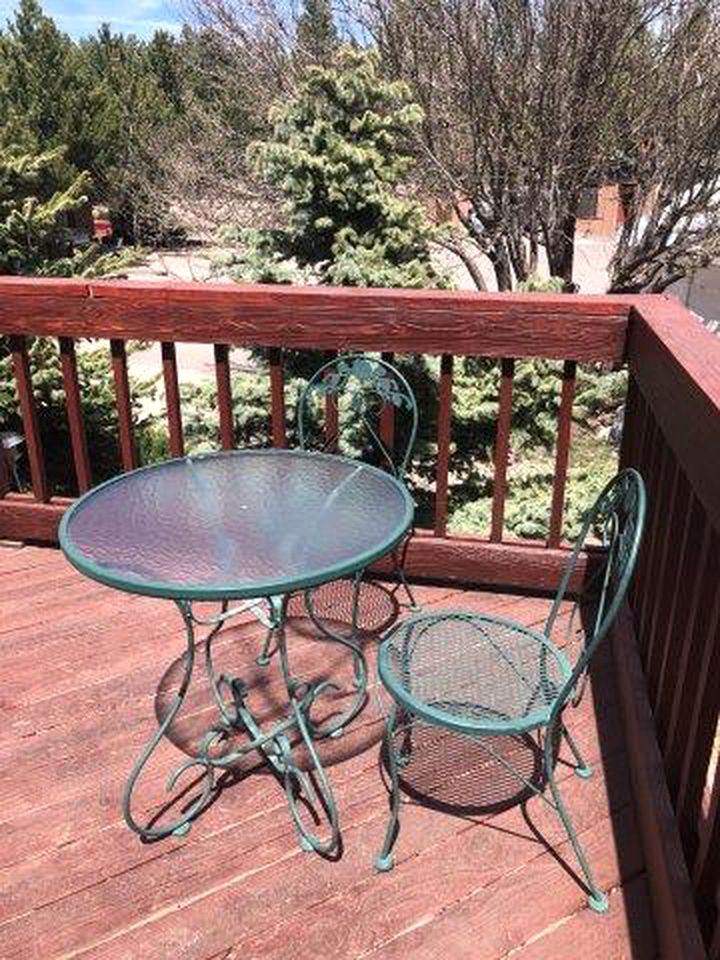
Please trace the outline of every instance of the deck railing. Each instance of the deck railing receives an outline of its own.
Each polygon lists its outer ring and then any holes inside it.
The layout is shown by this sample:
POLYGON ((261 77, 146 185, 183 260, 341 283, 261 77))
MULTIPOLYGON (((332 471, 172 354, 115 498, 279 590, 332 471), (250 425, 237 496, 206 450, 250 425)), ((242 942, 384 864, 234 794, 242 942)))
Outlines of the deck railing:
MULTIPOLYGON (((621 459, 641 469, 650 490, 649 526, 632 594, 632 614, 660 751, 683 851, 670 871, 697 911, 709 955, 720 960, 718 889, 720 882, 720 778, 714 776, 720 690, 720 343, 675 301, 654 297, 585 297, 558 295, 495 295, 431 291, 405 291, 217 285, 0 279, 0 335, 10 335, 33 493, 0 497, 0 537, 52 540, 67 500, 56 499, 48 484, 28 364, 27 337, 40 335, 58 338, 77 487, 82 492, 94 481, 85 435, 75 352, 78 337, 109 340, 118 419, 118 439, 123 469, 137 466, 126 345, 132 339, 161 342, 170 452, 183 455, 184 436, 175 347, 177 341, 213 343, 218 402, 218 436, 222 448, 234 445, 229 347, 268 347, 272 443, 286 444, 283 349, 350 350, 434 354, 441 356, 433 523, 414 539, 408 558, 410 575, 534 589, 555 588, 565 554, 561 539, 577 363, 626 364, 630 374, 621 459), (523 357, 562 360, 553 489, 549 510, 549 536, 543 545, 508 540, 504 524, 515 361, 523 357), (486 537, 449 536, 447 530, 454 364, 463 355, 495 359, 500 369, 491 518, 486 537)), ((671 896, 659 886, 652 890, 659 922, 671 896)), ((393 430, 389 411, 381 424, 386 438, 393 430)), ((672 934, 662 939, 673 956, 672 934)))
POLYGON ((672 300, 644 300, 630 314, 626 359, 631 373, 625 417, 622 462, 638 467, 647 480, 651 513, 646 541, 632 590, 632 607, 638 644, 670 798, 674 810, 705 944, 714 960, 720 956, 720 778, 714 774, 720 749, 719 713, 720 709, 720 342, 672 300))
MULTIPOLYGON (((395 353, 441 355, 433 518, 431 527, 418 533, 407 557, 411 574, 534 588, 554 588, 565 553, 560 550, 576 367, 579 362, 621 363, 630 302, 623 297, 503 296, 434 291, 376 290, 121 282, 42 281, 4 278, 0 280, 0 334, 11 335, 14 366, 27 446, 32 494, 0 499, 0 536, 52 540, 66 500, 55 501, 47 479, 30 378, 26 337, 40 335, 59 338, 76 484, 82 493, 94 480, 87 446, 76 364, 75 341, 83 336, 109 340, 117 410, 119 445, 123 470, 137 467, 126 344, 134 340, 161 342, 170 453, 178 457, 185 451, 175 345, 177 341, 214 343, 219 439, 225 449, 234 445, 229 346, 268 347, 272 444, 286 444, 286 401, 284 388, 283 349, 380 351, 390 360, 395 353), (554 479, 546 544, 514 544, 503 533, 515 359, 538 358, 562 361, 554 479), (454 359, 462 355, 496 359, 501 372, 494 460, 492 519, 486 538, 447 535, 454 359)), ((390 410, 381 429, 393 430, 390 410)))

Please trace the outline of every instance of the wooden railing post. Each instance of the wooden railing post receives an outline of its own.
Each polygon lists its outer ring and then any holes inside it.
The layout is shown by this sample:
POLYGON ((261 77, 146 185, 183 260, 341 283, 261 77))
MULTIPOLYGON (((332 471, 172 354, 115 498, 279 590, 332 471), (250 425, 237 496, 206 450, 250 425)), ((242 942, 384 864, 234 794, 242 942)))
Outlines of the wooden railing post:
POLYGON ((175 344, 171 342, 161 342, 162 363, 167 415, 169 432, 169 442, 171 457, 182 457, 184 453, 184 442, 175 344))
POLYGON ((218 399, 218 410, 220 429, 220 440, 223 450, 231 450, 234 446, 234 427, 229 355, 230 353, 229 344, 214 344, 214 351, 217 395, 218 399))
POLYGON ((443 354, 441 359, 437 437, 438 449, 436 471, 435 513, 434 530, 436 536, 443 536, 446 531, 448 506, 448 492, 451 420, 452 412, 453 358, 450 354, 443 354))
POLYGON ((75 469, 79 492, 84 493, 91 487, 92 480, 80 391, 74 342, 72 338, 60 337, 59 342, 67 411, 75 469))
POLYGON ((33 495, 36 501, 45 502, 51 497, 46 476, 42 442, 32 386, 30 367, 26 337, 14 335, 11 339, 11 349, 17 389, 28 457, 33 495))
POLYGON ((511 432, 514 367, 514 359, 502 359, 498 411, 494 457, 494 473, 492 511, 490 538, 491 542, 498 542, 502 540, 505 504, 507 493, 507 471, 511 432))
POLYGON ((563 367, 556 447, 556 453, 549 527, 548 546, 558 547, 561 540, 571 432, 572 420, 572 409, 575 390, 576 366, 575 361, 565 361, 563 367))
POLYGON ((124 340, 111 339, 110 344, 118 420, 120 450, 123 469, 127 471, 135 469, 137 463, 132 412, 132 404, 129 384, 126 349, 124 340))
POLYGON ((284 376, 282 360, 282 350, 273 347, 269 353, 269 358, 271 393, 271 422, 273 447, 283 448, 287 445, 284 385, 284 376))

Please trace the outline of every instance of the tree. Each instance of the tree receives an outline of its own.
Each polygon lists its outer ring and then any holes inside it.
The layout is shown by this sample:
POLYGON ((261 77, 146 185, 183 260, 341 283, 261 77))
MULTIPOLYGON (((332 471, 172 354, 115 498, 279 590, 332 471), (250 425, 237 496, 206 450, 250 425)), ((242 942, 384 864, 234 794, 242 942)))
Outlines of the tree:
MULTIPOLYGON (((0 273, 15 275, 66 276, 95 276, 119 272, 128 258, 106 253, 96 244, 80 250, 73 249, 71 223, 87 203, 88 174, 69 174, 61 147, 33 155, 17 147, 0 148, 0 273)), ((47 457, 46 466, 51 483, 62 491, 73 491, 75 481, 67 454, 70 439, 65 407, 62 370, 57 341, 40 337, 31 339, 29 350, 32 379, 40 432, 47 457)), ((103 349, 84 349, 78 353, 78 366, 88 441, 97 481, 111 475, 119 468, 114 392, 107 351, 103 349)), ((22 429, 7 337, 0 337, 0 429, 22 429)), ((135 392, 134 401, 149 394, 148 385, 135 392)))
POLYGON ((82 40, 75 51, 80 88, 87 91, 84 114, 77 126, 73 143, 84 146, 83 160, 93 176, 95 197, 110 206, 117 229, 131 242, 156 243, 171 235, 176 226, 153 194, 161 174, 155 163, 145 161, 147 141, 172 125, 183 110, 183 94, 180 76, 180 59, 173 40, 160 33, 147 46, 134 38, 115 34, 104 24, 95 36, 82 40))
POLYGON ((184 69, 178 41, 160 30, 148 43, 113 33, 106 24, 93 36, 76 43, 59 31, 51 18, 45 15, 36 0, 21 0, 14 17, 0 36, 0 144, 21 143, 26 149, 37 152, 62 147, 69 170, 88 171, 92 174, 92 199, 109 205, 117 231, 129 240, 154 239, 164 231, 164 216, 147 181, 157 169, 151 164, 143 178, 137 177, 138 158, 144 151, 144 142, 160 129, 165 129, 184 111, 184 69))
POLYGON ((410 98, 406 85, 381 79, 376 55, 344 47, 332 68, 310 67, 297 99, 273 112, 273 138, 250 145, 250 161, 258 175, 277 191, 281 204, 272 226, 243 235, 248 248, 222 264, 235 278, 285 282, 298 272, 319 283, 379 286, 434 286, 444 282, 431 263, 429 243, 432 233, 421 205, 402 194, 402 182, 412 163, 403 143, 422 115, 410 98))
POLYGON ((332 6, 329 0, 304 0, 303 11, 298 20, 296 32, 296 43, 298 56, 304 61, 315 64, 329 65, 338 46, 339 40, 333 16, 332 6))
POLYGON ((66 104, 73 82, 71 59, 73 42, 58 30, 51 18, 45 16, 36 0, 20 0, 13 20, 8 23, 7 30, 0 35, 0 126, 14 138, 29 132, 39 147, 53 147, 63 142, 67 125, 66 104))
POLYGON ((720 4, 692 3, 679 9, 663 23, 663 29, 637 53, 642 65, 637 82, 629 94, 638 120, 635 127, 643 133, 638 140, 623 145, 622 160, 624 183, 625 218, 611 266, 611 290, 619 292, 662 291, 670 284, 720 256, 720 4))
MULTIPOLYGON (((717 227, 703 222, 702 238, 698 234, 699 212, 704 216, 713 205, 710 171, 717 170, 718 3, 705 0, 619 0, 611 5, 598 0, 433 0, 419 5, 408 0, 357 0, 350 9, 375 36, 391 74, 406 80, 426 113, 419 129, 418 154, 424 160, 423 186, 453 210, 475 250, 491 260, 500 290, 525 280, 535 268, 540 247, 544 248, 551 272, 572 288, 575 228, 583 191, 618 177, 623 185, 637 185, 621 244, 614 286, 621 280, 620 264, 632 263, 636 255, 674 259, 662 248, 662 237, 677 251, 681 230, 666 230, 667 220, 662 215, 659 235, 650 221, 637 219, 656 201, 664 210, 683 208, 693 241, 712 255, 717 227), (656 240, 646 244, 639 238, 649 223, 656 240), (680 155, 692 134, 691 159, 680 155)), ((655 290, 675 276, 678 263, 654 276, 655 290)))
POLYGON ((62 166, 63 152, 57 149, 34 155, 23 152, 15 148, 2 148, 0 152, 0 274, 44 275, 58 261, 64 261, 72 255, 72 239, 67 219, 87 203, 86 191, 89 184, 88 174, 82 174, 60 183, 59 170, 62 166))

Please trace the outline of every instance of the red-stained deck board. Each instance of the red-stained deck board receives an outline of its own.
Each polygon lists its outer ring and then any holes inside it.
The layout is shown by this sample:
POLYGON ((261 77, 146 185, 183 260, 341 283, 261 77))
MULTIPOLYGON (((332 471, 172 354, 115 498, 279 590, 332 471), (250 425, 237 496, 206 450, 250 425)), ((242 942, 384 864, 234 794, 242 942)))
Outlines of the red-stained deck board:
MULTIPOLYGON (((335 864, 299 852, 281 787, 271 776, 252 772, 225 791, 185 837, 145 846, 122 823, 119 805, 124 776, 153 725, 153 703, 167 664, 183 650, 182 625, 172 605, 146 598, 130 598, 85 580, 68 566, 59 552, 27 548, 0 551, 0 655, 4 724, 0 734, 0 773, 7 799, 0 824, 0 938, 2 959, 80 955, 97 960, 164 960, 172 953, 188 960, 286 958, 290 942, 294 960, 320 955, 331 960, 353 960, 362 956, 498 960, 515 950, 520 957, 561 956, 573 937, 586 946, 582 956, 651 958, 655 949, 642 860, 637 841, 611 662, 601 656, 586 698, 568 721, 597 776, 581 783, 564 764, 560 776, 568 803, 603 885, 612 889, 610 917, 598 919, 583 907, 583 893, 555 858, 576 869, 556 816, 538 800, 527 804, 531 822, 556 853, 547 851, 515 805, 499 814, 483 811, 460 818, 417 804, 404 805, 395 871, 379 877, 372 868, 387 818, 387 795, 376 766, 382 724, 375 698, 342 739, 320 744, 340 810, 345 849, 335 864), (31 595, 22 606, 24 577, 31 595)), ((418 599, 425 606, 482 610, 540 626, 548 611, 547 599, 448 587, 419 586, 418 599)), ((261 698, 270 715, 279 711, 280 688, 274 664, 265 673, 251 665, 263 632, 248 616, 218 642, 219 661, 268 681, 261 698)), ((323 668, 348 669, 340 649, 315 641, 298 619, 288 632, 295 671, 305 676, 323 668)), ((164 772, 182 757, 176 746, 167 743, 138 795, 138 816, 149 816, 164 797, 164 772)), ((203 684, 192 686, 178 735, 191 740, 213 716, 203 684)), ((430 766, 426 789, 465 789, 484 780, 481 762, 476 778, 451 778, 430 766)), ((568 604, 556 635, 559 643, 570 612, 568 604)), ((365 647, 372 661, 377 643, 365 647)))

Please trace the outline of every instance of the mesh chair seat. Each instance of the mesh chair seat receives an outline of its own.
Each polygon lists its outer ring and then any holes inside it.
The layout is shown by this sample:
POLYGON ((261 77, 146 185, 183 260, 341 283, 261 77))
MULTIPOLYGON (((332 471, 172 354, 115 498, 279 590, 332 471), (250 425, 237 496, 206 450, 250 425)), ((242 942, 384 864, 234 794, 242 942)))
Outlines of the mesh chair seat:
POLYGON ((514 734, 546 726, 559 692, 571 675, 572 669, 564 654, 544 635, 510 620, 465 612, 442 611, 408 619, 396 628, 381 645, 378 664, 381 682, 395 701, 410 713, 431 723, 463 733, 481 735, 514 734))

